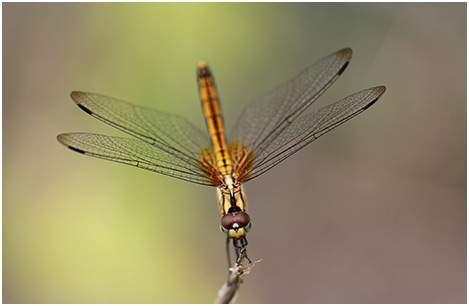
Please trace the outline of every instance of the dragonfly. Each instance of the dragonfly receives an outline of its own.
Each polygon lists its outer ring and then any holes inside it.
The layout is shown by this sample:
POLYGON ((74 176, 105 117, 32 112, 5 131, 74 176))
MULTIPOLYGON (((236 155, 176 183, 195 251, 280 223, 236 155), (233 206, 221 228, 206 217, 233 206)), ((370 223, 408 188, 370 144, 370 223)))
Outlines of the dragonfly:
POLYGON ((253 226, 248 214, 244 184, 271 169, 296 152, 338 126, 361 113, 374 104, 385 93, 385 86, 377 86, 354 93, 334 103, 305 114, 304 111, 332 85, 348 66, 352 56, 352 49, 345 48, 321 59, 287 82, 255 100, 244 109, 229 136, 225 131, 220 102, 213 75, 206 62, 198 62, 197 75, 200 98, 207 128, 208 135, 184 118, 102 95, 87 92, 73 91, 71 97, 78 107, 88 114, 132 136, 132 138, 109 136, 92 133, 65 133, 57 136, 58 141, 73 151, 90 156, 126 164, 197 184, 215 187, 221 216, 220 229, 226 236, 226 248, 230 267, 230 240, 235 251, 237 260, 246 256, 247 241, 246 236, 253 226))

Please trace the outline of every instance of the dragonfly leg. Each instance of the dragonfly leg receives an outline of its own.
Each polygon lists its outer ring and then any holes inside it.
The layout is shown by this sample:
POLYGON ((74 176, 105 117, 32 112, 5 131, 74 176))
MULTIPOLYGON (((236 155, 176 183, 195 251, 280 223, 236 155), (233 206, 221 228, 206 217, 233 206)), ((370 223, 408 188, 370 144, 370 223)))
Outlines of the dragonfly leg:
POLYGON ((241 248, 240 253, 243 254, 244 258, 246 258, 247 259, 249 263, 253 263, 252 262, 247 255, 247 251, 246 248, 248 244, 246 237, 242 237, 241 239, 240 237, 241 248))
POLYGON ((233 240, 233 245, 235 249, 236 253, 236 263, 240 264, 239 263, 243 260, 241 259, 246 258, 251 264, 251 260, 248 258, 247 254, 246 247, 248 244, 246 237, 240 237, 242 238, 234 239, 233 240))

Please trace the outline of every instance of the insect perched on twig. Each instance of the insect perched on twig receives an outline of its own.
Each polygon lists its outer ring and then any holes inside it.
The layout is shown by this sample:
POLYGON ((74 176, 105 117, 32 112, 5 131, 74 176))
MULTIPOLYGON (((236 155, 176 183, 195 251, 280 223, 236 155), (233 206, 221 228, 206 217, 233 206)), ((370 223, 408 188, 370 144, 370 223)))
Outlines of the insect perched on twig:
POLYGON ((240 258, 250 261, 246 252, 247 242, 246 235, 251 229, 252 223, 247 211, 246 198, 243 187, 244 183, 261 175, 311 142, 367 109, 383 95, 385 87, 379 86, 360 91, 344 98, 335 103, 301 116, 304 111, 341 75, 350 62, 353 50, 346 48, 325 57, 288 82, 255 101, 244 109, 229 137, 226 136, 218 95, 213 77, 206 63, 200 62, 197 69, 200 96, 209 136, 182 117, 139 106, 101 95, 75 91, 71 93, 72 100, 88 114, 131 135, 133 139, 88 133, 67 133, 58 135, 58 140, 72 150, 87 155, 131 165, 194 183, 216 187, 220 211, 222 215, 220 229, 226 235, 228 262, 230 266, 230 239, 235 250, 237 263, 240 258))

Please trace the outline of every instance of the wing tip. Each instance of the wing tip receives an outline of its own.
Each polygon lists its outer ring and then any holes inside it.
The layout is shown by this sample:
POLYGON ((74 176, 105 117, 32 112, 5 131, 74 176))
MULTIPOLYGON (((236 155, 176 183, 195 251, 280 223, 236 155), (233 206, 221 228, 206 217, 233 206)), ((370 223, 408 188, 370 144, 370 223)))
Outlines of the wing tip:
POLYGON ((83 96, 84 92, 78 91, 71 91, 70 94, 70 98, 71 96, 72 100, 76 101, 76 99, 78 99, 83 96))
POLYGON ((65 133, 61 134, 60 134, 56 137, 59 142, 66 147, 71 150, 79 153, 83 154, 87 153, 85 151, 72 146, 68 144, 69 140, 69 134, 65 133))
POLYGON ((60 134, 56 136, 57 142, 58 140, 61 144, 62 143, 61 138, 62 140, 63 134, 60 134))
POLYGON ((56 136, 57 141, 66 146, 68 146, 67 143, 68 135, 67 133, 63 133, 56 136))
POLYGON ((82 104, 82 101, 85 100, 86 94, 85 92, 77 91, 72 91, 70 94, 70 96, 77 106, 88 114, 93 116, 93 112, 88 108, 82 104))
POLYGON ((374 87, 375 91, 377 92, 378 96, 377 98, 379 98, 385 93, 386 89, 387 89, 385 85, 382 85, 374 87))
POLYGON ((376 97, 370 102, 363 107, 363 110, 365 110, 367 109, 377 102, 382 96, 385 92, 386 90, 386 86, 382 85, 381 86, 377 86, 373 88, 376 93, 376 97))
POLYGON ((353 52, 351 48, 344 48, 334 53, 333 55, 337 56, 339 58, 344 61, 343 65, 337 73, 337 76, 340 76, 345 70, 348 66, 351 60, 353 52))
POLYGON ((348 59, 349 62, 353 54, 353 50, 351 48, 347 47, 335 52, 336 55, 340 55, 340 56, 348 59))

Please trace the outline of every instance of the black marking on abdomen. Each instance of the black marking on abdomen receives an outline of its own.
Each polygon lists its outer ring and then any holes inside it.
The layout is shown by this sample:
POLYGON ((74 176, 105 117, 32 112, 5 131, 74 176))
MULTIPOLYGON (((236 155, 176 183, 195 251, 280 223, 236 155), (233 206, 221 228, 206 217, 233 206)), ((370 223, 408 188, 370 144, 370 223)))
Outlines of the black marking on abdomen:
MULTIPOLYGON (((223 119, 222 115, 220 113, 216 113, 214 109, 212 107, 211 110, 211 114, 210 114, 205 118, 215 120, 217 118, 223 119)), ((209 102, 212 103, 212 100, 209 102)), ((211 99, 211 96, 210 97, 211 99)))

